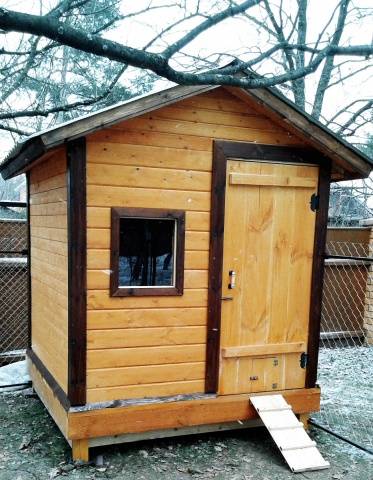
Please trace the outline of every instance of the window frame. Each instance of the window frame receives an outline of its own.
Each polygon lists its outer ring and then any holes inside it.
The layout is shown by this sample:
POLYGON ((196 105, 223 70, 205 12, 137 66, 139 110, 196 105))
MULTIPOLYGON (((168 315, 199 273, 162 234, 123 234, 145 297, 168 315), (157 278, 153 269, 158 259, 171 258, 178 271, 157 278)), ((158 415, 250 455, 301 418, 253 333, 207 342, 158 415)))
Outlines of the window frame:
POLYGON ((183 295, 184 281, 184 265, 185 243, 185 211, 181 210, 126 207, 111 207, 111 229, 110 272, 110 296, 114 297, 151 296, 178 296, 183 295), (163 219, 174 220, 176 223, 176 231, 175 242, 176 252, 174 252, 174 286, 158 286, 124 287, 119 285, 119 258, 120 236, 120 220, 123 218, 154 219, 163 219))

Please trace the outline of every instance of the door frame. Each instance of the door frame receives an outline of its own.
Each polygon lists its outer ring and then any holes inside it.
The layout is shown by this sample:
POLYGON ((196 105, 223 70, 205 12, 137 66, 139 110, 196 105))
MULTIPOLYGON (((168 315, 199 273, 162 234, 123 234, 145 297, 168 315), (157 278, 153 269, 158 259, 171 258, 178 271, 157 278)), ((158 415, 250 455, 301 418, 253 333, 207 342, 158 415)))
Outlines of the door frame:
POLYGON ((314 254, 312 264, 311 297, 309 323, 309 332, 307 350, 308 357, 305 388, 313 388, 316 384, 320 329, 322 292, 324 272, 324 262, 328 215, 329 196, 331 176, 331 161, 315 149, 284 146, 278 146, 220 140, 213 140, 210 231, 209 272, 207 332, 205 393, 217 393, 219 384, 222 284, 224 233, 225 205, 227 163, 228 159, 247 161, 259 160, 280 163, 293 163, 319 165, 318 193, 320 201, 315 220, 314 254))

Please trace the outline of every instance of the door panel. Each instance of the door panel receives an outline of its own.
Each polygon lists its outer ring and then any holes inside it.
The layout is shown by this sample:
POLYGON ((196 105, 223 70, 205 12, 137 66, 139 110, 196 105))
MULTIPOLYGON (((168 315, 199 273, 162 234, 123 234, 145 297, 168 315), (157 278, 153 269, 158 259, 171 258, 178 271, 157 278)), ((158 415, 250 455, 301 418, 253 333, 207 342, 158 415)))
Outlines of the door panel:
POLYGON ((315 220, 315 213, 310 210, 310 196, 317 191, 318 167, 314 166, 295 165, 229 160, 227 168, 223 269, 222 304, 221 347, 223 352, 228 347, 242 347, 259 346, 255 349, 247 348, 247 356, 241 353, 237 358, 221 355, 221 364, 219 392, 223 394, 278 389, 304 387, 305 372, 299 365, 300 354, 307 342, 315 220), (229 288, 231 270, 236 273, 236 285, 234 289, 229 288), (262 354, 266 344, 270 346, 267 356, 262 354), (255 371, 261 372, 257 381, 249 379, 256 376, 255 371), (255 354, 255 350, 261 351, 260 359, 255 354), (275 366, 273 358, 278 359, 275 366))

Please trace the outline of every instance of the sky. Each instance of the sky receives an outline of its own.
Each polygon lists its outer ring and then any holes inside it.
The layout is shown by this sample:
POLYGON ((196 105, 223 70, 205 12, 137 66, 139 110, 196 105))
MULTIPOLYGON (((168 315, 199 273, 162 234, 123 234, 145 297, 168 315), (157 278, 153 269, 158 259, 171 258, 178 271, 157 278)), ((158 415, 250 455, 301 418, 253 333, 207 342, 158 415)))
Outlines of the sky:
MULTIPOLYGON (((202 34, 185 49, 185 53, 204 57, 218 53, 242 53, 244 58, 249 58, 259 50, 268 46, 267 37, 263 30, 250 27, 245 19, 238 17, 227 20, 202 34)), ((166 26, 178 20, 182 12, 173 0, 142 0, 130 1, 119 1, 123 15, 136 11, 145 10, 150 3, 154 6, 170 5, 166 8, 155 9, 124 21, 106 35, 109 38, 132 47, 141 48, 166 26)), ((370 68, 330 89, 326 98, 323 114, 328 118, 344 105, 358 98, 372 97, 372 80, 370 68)), ((327 22, 337 3, 337 0, 309 0, 308 29, 308 42, 314 41, 327 22)), ((342 43, 346 45, 370 43, 373 39, 372 22, 365 21, 348 25, 345 31, 342 43)), ((44 13, 56 4, 55 0, 27 0, 0 0, 0 6, 32 14, 44 13)), ((171 31, 165 40, 171 42, 181 36, 201 20, 194 19, 182 23, 171 31)), ((312 103, 319 73, 307 77, 307 99, 312 103)), ((373 11, 371 0, 356 0, 351 4, 364 8, 364 12, 373 11)), ((297 0, 283 0, 283 11, 290 14, 295 11, 294 5, 297 0)), ((200 0, 201 10, 209 11, 216 2, 212 0, 200 0)), ((17 45, 18 34, 6 35, 8 45, 17 45)), ((1 144, 2 150, 7 150, 13 145, 9 138, 4 138, 1 144)), ((362 137, 373 132, 372 124, 368 124, 361 132, 362 137)), ((188 11, 193 11, 198 0, 186 0, 188 11)), ((274 64, 269 63, 263 66, 262 72, 269 73, 275 68, 274 64)), ((248 12, 257 18, 261 18, 259 7, 255 7, 248 12)), ((163 48, 167 42, 160 42, 152 47, 155 51, 163 48)), ((134 73, 129 72, 123 82, 129 82, 134 73)), ((334 30, 334 21, 326 31, 326 35, 334 30)), ((340 68, 347 74, 351 66, 345 65, 340 68)), ((155 87, 159 88, 168 82, 158 82, 155 87)), ((355 141, 363 141, 365 139, 357 137, 355 141)), ((0 47, 4 37, 0 35, 0 47)), ((228 57, 221 60, 226 63, 228 57)), ((282 0, 271 0, 275 3, 282 0)), ((373 66, 372 60, 369 67, 373 66)), ((351 64, 354 69, 356 64, 351 64)), ((188 60, 183 59, 185 64, 188 60)))

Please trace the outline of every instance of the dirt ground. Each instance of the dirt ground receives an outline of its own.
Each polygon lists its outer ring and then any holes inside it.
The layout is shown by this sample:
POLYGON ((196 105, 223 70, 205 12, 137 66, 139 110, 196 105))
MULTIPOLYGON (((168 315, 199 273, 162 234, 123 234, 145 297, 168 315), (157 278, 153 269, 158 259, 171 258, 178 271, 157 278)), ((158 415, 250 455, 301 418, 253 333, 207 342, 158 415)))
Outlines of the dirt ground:
MULTIPOLYGON (((0 480, 46 480, 61 477, 80 480, 87 479, 140 480, 177 479, 282 480, 294 478, 294 474, 290 473, 280 454, 264 429, 252 429, 244 431, 203 435, 114 446, 91 450, 92 463, 88 465, 76 465, 71 462, 70 449, 52 420, 41 403, 36 397, 28 396, 21 392, 0 394, 0 480)), ((331 468, 323 471, 296 474, 298 478, 317 480, 373 480, 372 456, 365 453, 338 440, 319 430, 311 429, 311 437, 316 440, 323 455, 331 464, 331 468)))

